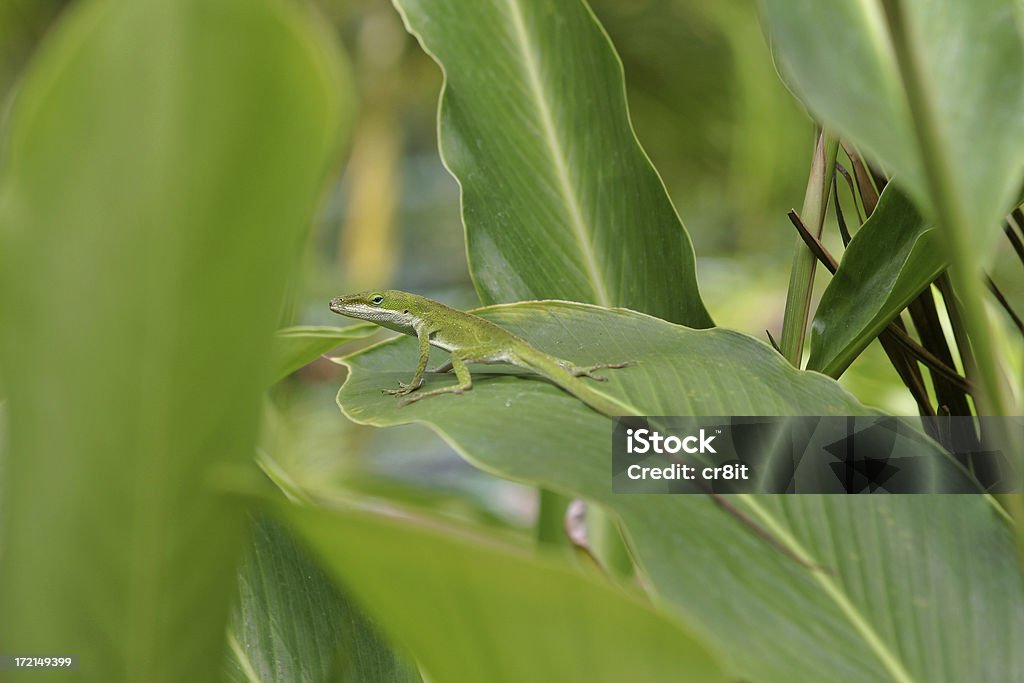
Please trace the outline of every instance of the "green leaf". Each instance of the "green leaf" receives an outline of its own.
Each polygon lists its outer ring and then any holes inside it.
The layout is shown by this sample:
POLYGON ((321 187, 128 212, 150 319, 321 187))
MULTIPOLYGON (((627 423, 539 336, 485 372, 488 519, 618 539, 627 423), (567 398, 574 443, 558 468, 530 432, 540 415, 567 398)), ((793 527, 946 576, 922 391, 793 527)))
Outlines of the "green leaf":
POLYGON ((894 185, 889 185, 882 194, 876 209, 851 241, 834 276, 823 293, 812 324, 811 350, 807 367, 837 378, 877 335, 945 269, 947 265, 934 227, 926 223, 908 199, 894 185))
POLYGON ((272 357, 273 381, 278 381, 335 348, 350 341, 366 337, 378 331, 378 326, 370 324, 358 324, 345 327, 317 326, 295 326, 278 330, 273 337, 272 357))
POLYGON ((388 631, 415 655, 430 680, 458 683, 552 681, 590 683, 628 681, 725 681, 723 674, 710 652, 688 630, 644 601, 570 567, 465 531, 411 518, 352 508, 330 510, 281 506, 280 512, 317 552, 327 569, 355 595, 388 631))
MULTIPOLYGON (((761 681, 820 680, 824 670, 831 682, 1013 680, 1024 663, 1017 643, 1024 627, 1022 582, 1007 524, 981 496, 730 496, 727 501, 750 521, 746 525, 706 495, 616 495, 611 492, 610 423, 570 396, 536 377, 478 374, 471 393, 432 398, 400 408, 378 391, 409 373, 416 355, 409 341, 397 339, 345 358, 351 372, 338 397, 345 414, 359 422, 381 426, 420 422, 438 433, 471 462, 488 471, 600 503, 622 521, 639 565, 659 599, 727 654, 738 678, 761 681), (752 524, 810 565, 801 564, 753 531, 752 524)), ((632 357, 641 363, 610 374, 607 391, 624 397, 651 415, 874 415, 826 376, 794 369, 764 343, 724 329, 693 331, 639 314, 557 302, 540 302, 488 308, 480 313, 552 353, 584 362, 632 357)))
POLYGON ((927 109, 933 116, 940 149, 930 150, 954 176, 959 199, 974 227, 981 254, 990 254, 1000 233, 1001 219, 1012 206, 1024 174, 1024 56, 1021 32, 1021 6, 1014 0, 930 0, 924 1, 900 0, 839 0, 825 3, 814 0, 762 0, 777 60, 782 74, 813 113, 890 170, 926 215, 935 216, 937 199, 929 188, 923 155, 915 130, 926 123, 912 117, 906 88, 902 80, 884 4, 899 5, 906 16, 914 66, 923 75, 927 109))
MULTIPOLYGON (((629 360, 637 361, 630 367, 604 372, 609 381, 590 385, 639 415, 738 415, 873 414, 831 380, 815 373, 800 372, 785 362, 777 352, 758 340, 727 329, 695 330, 632 311, 559 301, 545 301, 491 306, 473 312, 495 322, 547 352, 582 365, 629 360)), ((475 372, 472 400, 456 394, 422 401, 398 409, 395 398, 379 391, 409 377, 416 362, 416 342, 410 338, 397 338, 340 359, 353 370, 338 397, 347 414, 361 421, 376 416, 405 420, 460 415, 467 409, 492 408, 495 420, 505 420, 504 415, 526 410, 543 418, 562 413, 607 428, 608 421, 559 388, 524 371, 501 365, 490 365, 475 372)), ((449 373, 426 376, 424 390, 455 381, 449 373)))
POLYGON ((628 117, 622 67, 608 37, 587 6, 578 0, 540 2, 533 0, 395 0, 407 26, 444 71, 445 82, 440 105, 439 143, 444 163, 460 183, 470 271, 484 303, 555 297, 610 306, 624 306, 695 327, 712 326, 697 289, 692 246, 660 179, 637 140, 628 117))
POLYGON ((358 681, 362 683, 394 683, 421 680, 414 664, 404 661, 381 638, 376 629, 339 591, 279 524, 262 516, 253 525, 251 545, 239 572, 240 596, 229 635, 231 650, 228 668, 229 680, 245 683, 257 681, 295 682, 358 681))
POLYGON ((251 467, 272 336, 282 297, 339 141, 351 91, 335 45, 295 4, 276 0, 92 0, 75 4, 47 38, 26 75, 13 104, 0 177, 0 354, 10 417, 0 555, 0 638, 5 652, 66 652, 80 656, 79 679, 93 681, 213 681, 222 672, 235 567, 244 536, 241 505, 215 493, 211 482, 233 467, 251 467))

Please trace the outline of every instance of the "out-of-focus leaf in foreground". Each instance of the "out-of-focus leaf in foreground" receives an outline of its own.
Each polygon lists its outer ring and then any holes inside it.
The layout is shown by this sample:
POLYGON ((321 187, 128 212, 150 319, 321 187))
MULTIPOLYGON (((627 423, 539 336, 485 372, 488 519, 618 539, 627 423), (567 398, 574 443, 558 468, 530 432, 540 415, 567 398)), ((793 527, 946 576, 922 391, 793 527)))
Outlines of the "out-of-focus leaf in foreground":
MULTIPOLYGON (((1003 519, 983 496, 729 496, 728 502, 790 552, 784 553, 710 498, 702 495, 616 495, 611 492, 610 421, 540 378, 479 368, 471 393, 430 398, 401 408, 379 390, 407 377, 415 361, 415 342, 400 338, 344 358, 351 371, 338 396, 343 412, 358 422, 382 426, 419 422, 436 431, 473 464, 489 471, 599 503, 620 518, 636 558, 659 600, 712 642, 726 647, 736 676, 755 681, 817 681, 826 670, 830 681, 1004 681, 1020 676, 1024 662, 1018 643, 1024 631, 1024 593, 1011 536, 1003 519)), ((480 314, 554 354, 585 363, 634 358, 638 365, 609 373, 606 391, 653 415, 875 415, 826 376, 796 370, 765 344, 729 330, 692 330, 636 313, 561 302, 530 302, 482 309, 480 314)), ((433 378, 430 383, 453 381, 451 377, 433 378)))
POLYGON ((941 166, 939 172, 952 174, 956 199, 975 229, 979 255, 990 255, 1001 232, 1001 221, 1019 193, 1024 167, 1024 42, 1021 31, 1021 4, 1013 0, 832 0, 762 0, 775 54, 784 77, 816 116, 890 170, 926 216, 934 217, 938 199, 929 186, 926 165, 941 166), (894 46, 886 3, 904 15, 912 59, 923 80, 924 101, 917 103, 918 113, 913 115, 894 46), (935 147, 922 148, 916 133, 922 127, 934 133, 935 147))
POLYGON ((439 144, 445 164, 460 183, 470 271, 484 304, 552 297, 634 309, 701 329, 712 324, 698 293, 691 242, 656 172, 637 141, 628 116, 622 66, 607 36, 587 6, 579 0, 536 2, 525 0, 395 0, 407 26, 445 72, 440 111, 439 144))
POLYGON ((253 523, 250 548, 239 572, 239 601, 229 635, 231 652, 228 663, 228 677, 238 683, 257 681, 295 682, 346 681, 365 683, 413 683, 421 680, 414 663, 402 660, 381 637, 376 629, 340 592, 278 523, 262 516, 253 523))
POLYGON ((10 410, 10 450, 6 460, 0 586, 0 638, 5 652, 77 654, 81 681, 213 681, 222 671, 227 623, 243 529, 240 506, 216 494, 209 482, 225 469, 251 463, 275 320, 348 111, 348 84, 336 49, 310 18, 292 4, 275 0, 90 1, 73 6, 38 52, 13 103, 0 180, 0 357, 10 410))
POLYGON ((890 184, 882 194, 876 209, 850 243, 835 274, 822 296, 812 326, 811 351, 807 368, 838 377, 868 344, 916 297, 940 274, 947 264, 934 227, 928 226, 910 202, 895 186, 890 184))
POLYGON ((447 683, 560 681, 586 683, 666 680, 701 683, 727 680, 712 655, 689 631, 642 600, 572 568, 461 530, 410 518, 350 508, 332 510, 288 506, 281 513, 318 554, 327 569, 355 595, 382 626, 415 655, 429 679, 447 683))

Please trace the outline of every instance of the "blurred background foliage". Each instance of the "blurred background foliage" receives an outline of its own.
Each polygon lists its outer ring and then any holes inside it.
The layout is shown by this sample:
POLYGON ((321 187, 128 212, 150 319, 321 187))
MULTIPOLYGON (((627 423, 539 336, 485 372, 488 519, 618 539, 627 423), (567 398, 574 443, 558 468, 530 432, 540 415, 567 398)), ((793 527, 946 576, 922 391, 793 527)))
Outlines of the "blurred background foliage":
MULTIPOLYGON (((794 239, 785 211, 800 205, 815 136, 813 123, 777 76, 755 0, 591 0, 590 4, 611 37, 624 64, 630 109, 637 135, 660 173, 694 243, 701 292, 717 323, 764 339, 781 324, 794 239)), ((441 71, 405 31, 398 14, 387 0, 315 0, 351 56, 360 101, 346 162, 326 194, 283 324, 339 324, 325 303, 340 293, 385 285, 415 291, 463 308, 478 305, 467 270, 457 184, 442 166, 437 150, 436 117, 441 71)), ((344 369, 323 358, 275 386, 269 404, 264 450, 265 461, 306 490, 335 496, 339 484, 453 516, 524 528, 531 523, 534 492, 471 468, 425 428, 410 426, 379 431, 345 423, 333 401, 344 369)), ((66 0, 7 0, 0 4, 0 91, 6 104, 22 67, 67 4, 66 0)), ((840 380, 863 402, 897 414, 915 414, 917 408, 875 342, 840 380)), ((996 266, 995 277, 1012 303, 1024 300, 1020 269, 996 266)), ((842 246, 831 213, 824 242, 839 255, 842 246)), ((847 217, 854 215, 852 198, 840 182, 847 217)), ((818 296, 828 275, 818 269, 818 296)))

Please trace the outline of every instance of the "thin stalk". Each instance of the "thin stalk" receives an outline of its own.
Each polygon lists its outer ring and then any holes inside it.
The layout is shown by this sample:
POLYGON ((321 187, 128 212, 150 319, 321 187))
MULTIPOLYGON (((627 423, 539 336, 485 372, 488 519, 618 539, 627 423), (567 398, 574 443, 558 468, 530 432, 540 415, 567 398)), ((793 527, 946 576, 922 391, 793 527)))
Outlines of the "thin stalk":
POLYGON ((1018 315, 995 282, 990 276, 986 278, 988 288, 996 298, 1021 335, 1024 336, 1024 320, 1018 315))
POLYGON ((863 160, 853 147, 845 142, 841 142, 843 148, 850 160, 853 167, 859 190, 859 194, 865 211, 865 216, 870 216, 873 212, 878 203, 880 190, 863 160))
POLYGON ((1011 244, 1020 261, 1024 264, 1024 242, 1022 242, 1021 237, 1018 235, 1009 221, 1004 224, 1004 232, 1011 244))
MULTIPOLYGON (((888 21, 894 52, 911 114, 915 123, 913 127, 929 191, 944 238, 950 263, 950 275, 954 288, 962 303, 962 314, 968 337, 972 341, 976 388, 975 396, 979 414, 1012 415, 1013 402, 1007 381, 1000 371, 1000 364, 990 340, 990 329, 985 307, 983 277, 971 236, 972 222, 952 172, 953 166, 946 143, 940 132, 938 114, 933 108, 919 62, 913 49, 901 2, 897 0, 883 0, 883 7, 888 21)), ((1019 455, 1022 451, 1019 437, 1012 429, 1000 429, 999 440, 1006 452, 1019 455)), ((1006 497, 1013 515, 1019 523, 1024 519, 1024 502, 1019 494, 1006 497)), ((1024 524, 1019 532, 1024 534, 1024 524)))
MULTIPOLYGON (((955 365, 949 342, 942 328, 935 305, 931 287, 927 287, 909 306, 908 310, 919 337, 922 347, 929 350, 946 368, 953 369, 955 365)), ((971 393, 971 389, 953 381, 946 373, 932 369, 931 377, 939 412, 945 411, 953 415, 971 415, 967 394, 971 393)))
POLYGON ((540 545, 566 547, 570 544, 564 528, 566 511, 571 499, 565 496, 540 487, 538 494, 538 512, 535 527, 535 538, 540 545))
POLYGON ((608 574, 616 580, 626 580, 633 576, 635 570, 632 556, 623 538, 616 518, 596 505, 590 504, 587 508, 587 527, 591 552, 608 574))
POLYGON ((991 345, 986 343, 989 338, 989 324, 985 310, 983 276, 976 257, 971 231, 972 222, 951 171, 953 167, 939 124, 913 49, 900 2, 896 0, 884 0, 883 4, 888 18, 892 40, 910 111, 916 124, 914 130, 922 159, 928 187, 946 243, 953 285, 963 304, 963 316, 968 335, 975 343, 974 351, 977 374, 978 396, 983 409, 995 415, 1010 415, 1010 395, 991 345))
MULTIPOLYGON (((838 189, 838 185, 834 177, 833 184, 834 209, 844 248, 847 248, 852 240, 851 234, 847 226, 839 198, 838 189)), ((846 176, 844 170, 841 165, 837 164, 837 169, 846 176)), ((864 219, 860 218, 859 209, 858 211, 858 218, 862 226, 864 219)), ((853 192, 853 188, 851 184, 851 193, 853 192)), ((856 197, 854 202, 856 210, 856 197)))
MULTIPOLYGON (((856 215, 861 225, 866 219, 862 213, 854 181, 849 172, 843 165, 837 162, 835 168, 845 180, 848 188, 852 197, 856 215)), ((839 200, 837 178, 834 177, 832 186, 835 205, 838 218, 841 213, 839 206, 839 200)), ((845 227, 845 223, 841 221, 841 229, 845 231, 844 238, 844 246, 848 244, 850 240, 845 227)))
POLYGON ((961 313, 962 305, 957 299, 948 272, 942 272, 934 282, 942 298, 953 336, 963 373, 968 376, 976 376, 973 356, 970 341, 967 337, 963 317, 961 313))
MULTIPOLYGON (((800 367, 809 314, 815 269, 817 261, 814 255, 798 236, 792 266, 782 330, 779 346, 784 357, 795 367, 800 367)), ((828 198, 832 185, 838 148, 838 137, 826 129, 820 133, 814 153, 800 216, 814 229, 816 236, 820 239, 824 222, 828 198)))

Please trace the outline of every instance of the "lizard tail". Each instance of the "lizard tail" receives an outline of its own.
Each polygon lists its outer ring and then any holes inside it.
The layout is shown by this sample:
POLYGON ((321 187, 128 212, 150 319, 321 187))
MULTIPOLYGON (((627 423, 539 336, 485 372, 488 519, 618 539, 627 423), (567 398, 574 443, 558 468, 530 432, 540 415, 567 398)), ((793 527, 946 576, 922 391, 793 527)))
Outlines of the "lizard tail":
POLYGON ((615 417, 627 415, 638 415, 643 414, 627 402, 616 398, 594 387, 592 380, 574 376, 570 369, 572 364, 547 354, 532 354, 527 358, 520 357, 515 364, 529 369, 546 378, 596 411, 609 417, 615 417))

